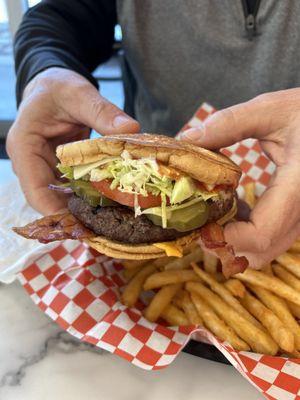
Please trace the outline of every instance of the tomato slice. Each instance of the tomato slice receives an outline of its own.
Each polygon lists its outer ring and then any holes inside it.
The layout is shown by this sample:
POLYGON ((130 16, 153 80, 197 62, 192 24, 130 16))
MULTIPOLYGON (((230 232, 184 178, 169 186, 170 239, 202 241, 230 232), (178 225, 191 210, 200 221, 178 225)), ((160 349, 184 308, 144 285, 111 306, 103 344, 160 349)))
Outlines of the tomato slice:
MULTIPOLYGON (((96 189, 106 197, 125 206, 134 207, 134 194, 121 192, 117 189, 110 189, 111 181, 107 180, 103 180, 99 182, 91 182, 92 186, 96 189)), ((145 208, 156 207, 161 205, 161 196, 156 196, 148 192, 148 196, 138 195, 138 203, 141 208, 145 208)))

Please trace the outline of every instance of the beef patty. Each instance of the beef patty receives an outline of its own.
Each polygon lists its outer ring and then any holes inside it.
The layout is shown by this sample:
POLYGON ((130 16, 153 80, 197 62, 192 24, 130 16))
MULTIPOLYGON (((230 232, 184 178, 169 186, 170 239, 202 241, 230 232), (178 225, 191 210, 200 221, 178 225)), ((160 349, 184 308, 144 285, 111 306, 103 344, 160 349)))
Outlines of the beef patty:
POLYGON ((69 200, 68 207, 72 214, 86 226, 92 230, 97 234, 119 242, 135 244, 141 243, 154 242, 169 241, 185 235, 186 233, 179 232, 173 229, 164 229, 159 226, 154 225, 145 215, 140 215, 135 218, 134 212, 129 208, 124 206, 106 207, 92 207, 85 201, 74 194, 69 200))
POLYGON ((233 206, 234 198, 236 196, 234 191, 222 191, 217 199, 212 198, 207 201, 209 205, 209 217, 208 222, 213 222, 217 221, 230 211, 233 206))
MULTIPOLYGON (((133 210, 125 206, 105 207, 93 207, 84 200, 74 194, 68 201, 68 207, 71 213, 87 227, 100 236, 104 236, 109 239, 124 243, 138 244, 141 243, 151 243, 175 240, 177 238, 184 236, 190 232, 180 232, 173 229, 165 229, 152 223, 145 215, 135 217, 133 210)), ((216 201, 209 201, 210 209, 209 221, 216 221, 228 212, 232 208, 233 196, 232 195, 216 201)))

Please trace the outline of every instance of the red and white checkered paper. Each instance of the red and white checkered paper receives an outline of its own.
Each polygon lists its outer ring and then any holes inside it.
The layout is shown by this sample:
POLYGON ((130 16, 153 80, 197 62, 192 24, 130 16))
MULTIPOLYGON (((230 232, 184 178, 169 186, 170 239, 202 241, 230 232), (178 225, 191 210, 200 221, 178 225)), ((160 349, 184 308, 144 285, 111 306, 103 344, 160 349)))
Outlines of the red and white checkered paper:
MULTIPOLYGON (((121 273, 123 268, 121 262, 104 256, 76 241, 64 241, 51 251, 37 258, 35 262, 28 265, 19 273, 18 278, 32 299, 41 309, 64 329, 77 338, 107 350, 124 358, 135 365, 148 370, 154 370, 164 368, 172 362, 191 337, 215 345, 241 374, 269 399, 280 399, 285 400, 300 399, 300 359, 289 359, 262 355, 249 352, 236 352, 227 343, 222 343, 203 328, 189 327, 170 328, 160 324, 148 322, 142 315, 142 304, 128 310, 119 300, 119 293, 125 283, 121 273)), ((274 165, 263 155, 257 142, 250 139, 224 150, 244 171, 242 183, 253 180, 259 185, 259 192, 263 191, 274 170, 274 165)), ((185 127, 197 126, 215 110, 207 104, 203 104, 185 127)))

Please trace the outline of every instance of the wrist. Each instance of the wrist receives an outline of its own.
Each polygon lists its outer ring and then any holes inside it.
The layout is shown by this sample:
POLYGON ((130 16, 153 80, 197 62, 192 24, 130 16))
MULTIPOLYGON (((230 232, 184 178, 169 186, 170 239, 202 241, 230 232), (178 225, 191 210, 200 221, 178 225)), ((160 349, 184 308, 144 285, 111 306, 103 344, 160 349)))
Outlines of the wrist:
POLYGON ((72 70, 70 70, 60 67, 50 67, 35 75, 28 83, 25 88, 23 92, 22 99, 23 100, 27 98, 38 89, 45 88, 46 87, 50 88, 54 82, 61 81, 60 77, 63 75, 75 74, 72 70))

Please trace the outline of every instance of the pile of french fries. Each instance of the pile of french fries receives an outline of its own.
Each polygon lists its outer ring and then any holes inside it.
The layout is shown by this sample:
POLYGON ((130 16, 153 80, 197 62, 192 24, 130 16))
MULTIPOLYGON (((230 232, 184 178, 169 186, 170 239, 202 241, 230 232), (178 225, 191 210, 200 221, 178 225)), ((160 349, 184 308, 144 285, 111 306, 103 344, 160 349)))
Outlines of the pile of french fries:
MULTIPOLYGON (((283 355, 300 358, 300 297, 300 237, 289 250, 259 271, 248 268, 244 273, 240 273, 227 280, 219 271, 219 261, 214 256, 203 252, 198 245, 191 246, 182 258, 168 257, 150 261, 124 261, 124 277, 127 282, 121 295, 122 303, 133 308, 142 297, 145 306, 144 315, 151 323, 162 319, 169 325, 185 326, 190 325, 203 326, 221 340, 227 342, 235 349, 271 355, 283 355)), ((245 186, 245 199, 250 207, 254 206, 256 200, 254 183, 245 186)))

